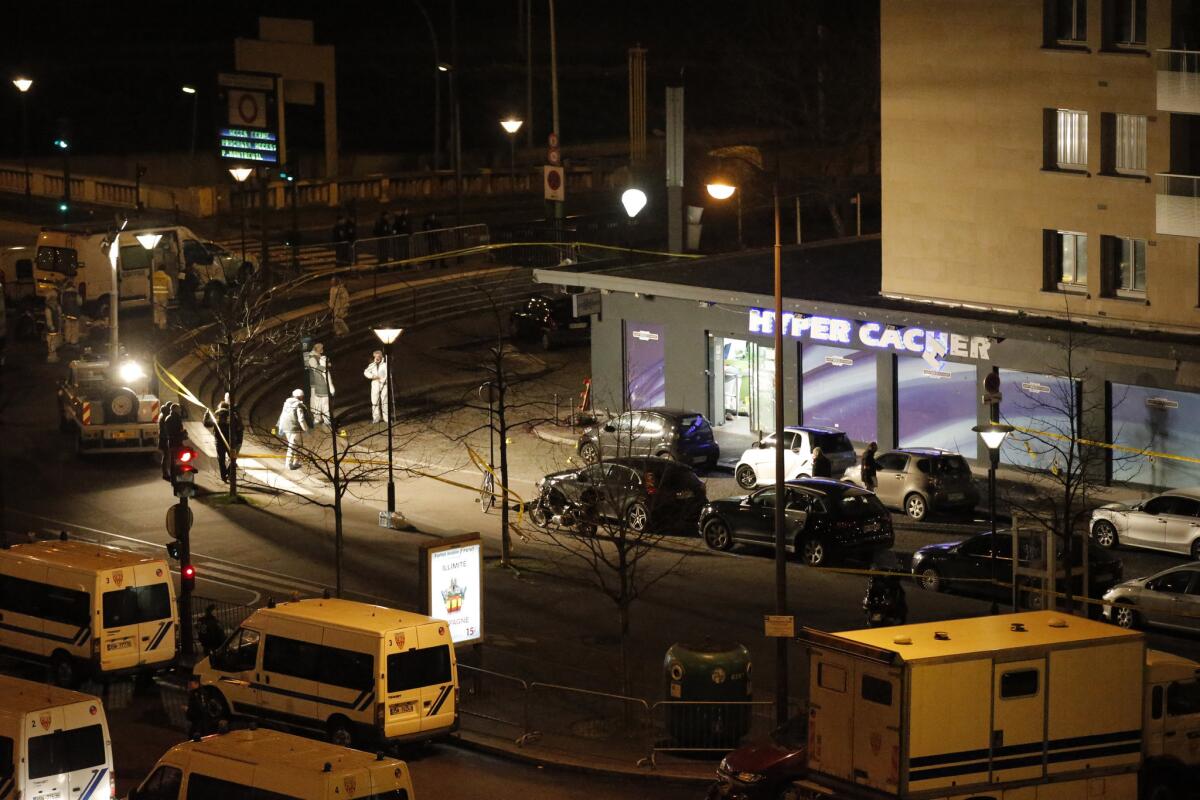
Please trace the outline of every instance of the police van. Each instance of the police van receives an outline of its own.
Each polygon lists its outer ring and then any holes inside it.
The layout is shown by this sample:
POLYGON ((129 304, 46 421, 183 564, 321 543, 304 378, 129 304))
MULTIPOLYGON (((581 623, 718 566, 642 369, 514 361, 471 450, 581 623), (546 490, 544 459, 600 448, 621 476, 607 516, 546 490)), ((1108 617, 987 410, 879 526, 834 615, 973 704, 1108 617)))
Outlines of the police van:
POLYGON ((165 561, 98 544, 63 540, 46 540, 0 547, 0 651, 10 655, 49 661, 51 680, 61 686, 73 686, 83 674, 103 678, 129 673, 160 670, 171 665, 176 657, 177 618, 173 584, 165 561))
POLYGON ((195 666, 203 708, 211 719, 241 716, 325 733, 333 743, 349 746, 361 742, 395 742, 435 737, 457 729, 458 686, 455 654, 448 623, 415 613, 341 599, 310 599, 284 603, 254 611, 218 650, 195 666))
POLYGON ((409 769, 403 761, 264 729, 234 731, 178 744, 165 754, 142 784, 130 793, 128 800, 413 800, 414 794, 409 769))
POLYGON ((110 736, 103 705, 97 697, 6 676, 0 676, 0 798, 20 800, 112 800, 115 796, 115 780, 110 736))

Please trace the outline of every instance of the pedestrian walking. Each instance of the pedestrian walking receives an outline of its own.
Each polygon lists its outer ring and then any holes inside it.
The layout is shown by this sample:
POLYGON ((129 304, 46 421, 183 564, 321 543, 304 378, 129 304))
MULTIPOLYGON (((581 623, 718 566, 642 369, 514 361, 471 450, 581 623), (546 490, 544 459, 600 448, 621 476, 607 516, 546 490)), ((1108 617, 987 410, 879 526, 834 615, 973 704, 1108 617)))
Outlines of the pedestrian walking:
POLYGON ((371 360, 364 371, 364 377, 370 381, 370 392, 372 415, 372 422, 377 424, 382 422, 386 423, 390 422, 388 387, 388 366, 382 350, 375 350, 371 360))
POLYGON ((300 468, 298 451, 301 445, 303 433, 309 429, 307 417, 309 412, 304 403, 304 393, 302 389, 295 389, 290 397, 285 400, 277 425, 278 434, 285 438, 288 444, 285 460, 287 468, 293 470, 300 468))
POLYGON ((156 328, 161 331, 166 329, 167 323, 167 308, 170 298, 172 282, 168 273, 161 265, 155 269, 152 279, 152 291, 153 321, 156 328))
POLYGON ((333 332, 335 336, 342 336, 349 333, 349 328, 346 320, 350 305, 350 296, 342 278, 338 276, 334 276, 331 281, 331 285, 328 303, 331 312, 333 332))
POLYGON ((215 615, 215 604, 208 604, 204 613, 197 622, 196 631, 198 640, 206 656, 210 655, 224 643, 226 636, 224 628, 215 615))
POLYGON ((330 370, 330 362, 324 352, 324 347, 322 343, 316 343, 306 357, 306 365, 311 395, 311 408, 314 420, 314 425, 330 425, 330 403, 335 391, 330 370))
POLYGON ((57 363, 59 360, 57 352, 62 338, 62 316, 57 289, 51 288, 45 299, 44 311, 46 346, 47 344, 47 363, 57 363))
POLYGON ((825 455, 820 447, 814 447, 812 453, 812 471, 812 477, 829 478, 833 477, 830 459, 825 455))
POLYGON ((230 405, 228 392, 224 398, 214 410, 207 412, 204 424, 214 435, 215 444, 221 480, 228 483, 230 479, 229 466, 229 453, 236 454, 240 449, 243 436, 243 430, 240 416, 230 405))
POLYGON ((168 401, 161 405, 158 423, 158 446, 161 456, 161 462, 162 476, 164 480, 170 481, 170 450, 167 420, 175 403, 168 401))
POLYGON ((70 346, 78 346, 80 339, 80 318, 82 314, 82 305, 80 295, 73 279, 68 279, 63 286, 59 300, 62 316, 63 342, 70 346))
POLYGON ((861 476, 864 487, 873 492, 877 486, 877 481, 876 477, 878 466, 875 456, 877 449, 877 442, 870 442, 861 459, 861 476))

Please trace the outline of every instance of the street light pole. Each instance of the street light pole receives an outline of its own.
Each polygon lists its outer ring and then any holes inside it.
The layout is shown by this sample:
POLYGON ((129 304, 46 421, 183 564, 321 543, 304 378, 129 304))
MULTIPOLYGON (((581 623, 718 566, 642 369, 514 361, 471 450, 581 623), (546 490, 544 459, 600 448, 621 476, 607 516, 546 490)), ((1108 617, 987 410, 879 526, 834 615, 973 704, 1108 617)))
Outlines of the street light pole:
POLYGON ((228 171, 238 184, 241 209, 241 263, 243 266, 246 262, 246 198, 244 190, 244 183, 248 178, 252 172, 252 168, 239 166, 240 167, 231 167, 228 171))
MULTIPOLYGON (((989 452, 988 488, 989 494, 989 514, 991 538, 990 570, 993 589, 997 582, 997 540, 996 517, 996 473, 999 462, 999 451, 1007 435, 1014 430, 1012 426, 991 421, 987 424, 974 426, 972 430, 979 434, 989 452)), ((1014 551, 1013 556, 1014 574, 1009 577, 1015 587, 1015 574, 1016 554, 1014 551)), ((1013 595, 1013 611, 1017 611, 1016 593, 1014 588, 1013 595)), ((992 613, 998 613, 998 603, 992 602, 992 613)))
POLYGON ((393 467, 393 443, 394 405, 392 390, 392 379, 391 346, 398 337, 403 332, 403 328, 391 327, 375 329, 375 333, 384 346, 384 353, 387 387, 387 416, 386 421, 387 431, 388 471, 387 496, 387 508, 389 515, 395 512, 395 491, 393 467))
POLYGON ((501 121, 500 123, 504 131, 508 134, 510 146, 510 192, 515 194, 516 190, 515 181, 515 137, 517 133, 521 128, 523 124, 523 120, 512 117, 510 117, 501 121))
POLYGON ((31 79, 24 77, 19 77, 12 80, 13 84, 18 90, 20 94, 21 110, 22 142, 22 154, 24 170, 25 188, 25 208, 26 214, 31 213, 32 204, 31 187, 31 177, 28 152, 28 125, 26 96, 33 83, 31 79))
POLYGON ((197 89, 189 85, 185 85, 180 88, 183 93, 191 96, 192 102, 191 125, 190 150, 190 158, 194 161, 196 148, 197 122, 197 89))

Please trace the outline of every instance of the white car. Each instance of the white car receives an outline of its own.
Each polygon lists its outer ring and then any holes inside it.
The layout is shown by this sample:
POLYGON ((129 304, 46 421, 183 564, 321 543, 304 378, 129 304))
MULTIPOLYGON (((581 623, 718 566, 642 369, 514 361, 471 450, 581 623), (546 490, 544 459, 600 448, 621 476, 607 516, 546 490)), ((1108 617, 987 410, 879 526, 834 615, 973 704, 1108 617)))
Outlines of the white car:
MULTIPOLYGON (((843 431, 830 428, 807 426, 786 426, 785 431, 785 480, 812 476, 812 449, 819 446, 830 462, 832 478, 840 478, 845 470, 856 463, 856 455, 852 443, 843 431)), ((742 488, 749 489, 762 485, 774 484, 775 478, 775 434, 772 434, 743 452, 735 469, 735 479, 742 488)))
POLYGON ((1187 554, 1200 561, 1200 488, 1172 490, 1137 504, 1112 503, 1096 509, 1092 514, 1090 528, 1094 542, 1101 547, 1112 548, 1122 545, 1187 554))

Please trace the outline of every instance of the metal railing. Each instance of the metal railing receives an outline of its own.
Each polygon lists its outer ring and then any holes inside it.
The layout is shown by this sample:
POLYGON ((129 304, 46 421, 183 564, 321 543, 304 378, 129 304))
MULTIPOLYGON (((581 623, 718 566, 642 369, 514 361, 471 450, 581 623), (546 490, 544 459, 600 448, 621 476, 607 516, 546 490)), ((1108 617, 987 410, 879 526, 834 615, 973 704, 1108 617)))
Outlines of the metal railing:
POLYGON ((1173 49, 1160 49, 1156 51, 1156 68, 1161 71, 1193 73, 1200 73, 1200 51, 1173 49))
POLYGON ((1159 181, 1158 194, 1174 196, 1195 198, 1200 196, 1200 176, 1192 175, 1165 173, 1155 173, 1159 181))
POLYGON ((194 650, 198 661, 205 653, 199 638, 198 622, 211 605, 213 611, 213 615, 221 625, 226 638, 254 611, 253 607, 216 599, 193 595, 192 599, 193 619, 194 650))

